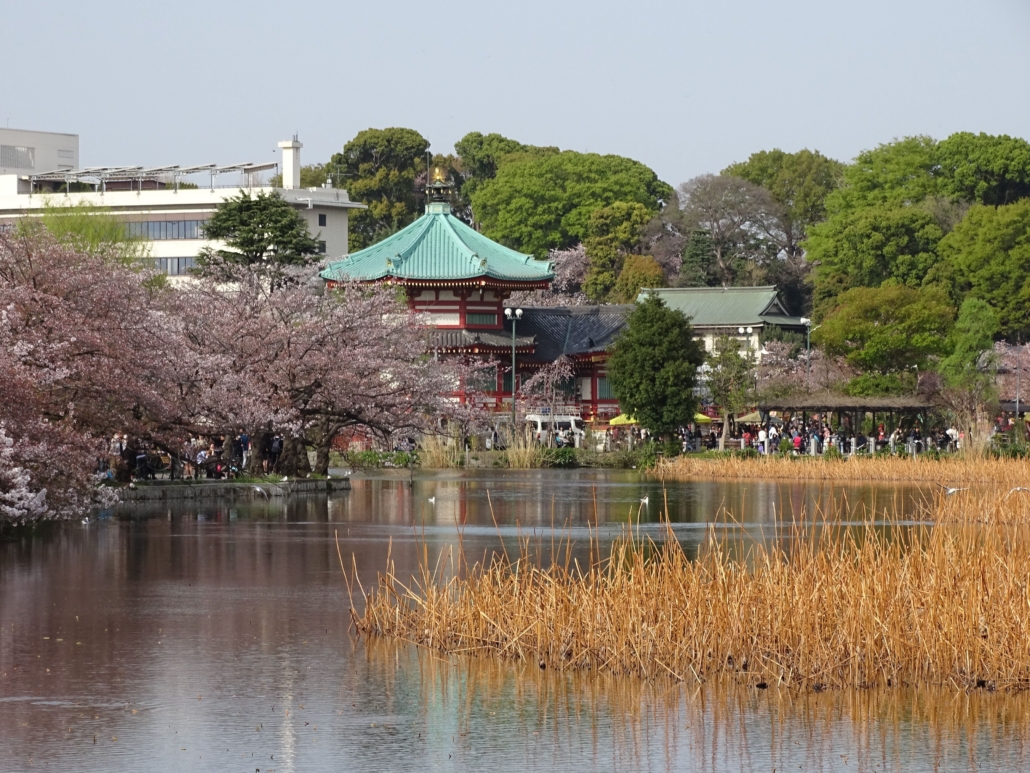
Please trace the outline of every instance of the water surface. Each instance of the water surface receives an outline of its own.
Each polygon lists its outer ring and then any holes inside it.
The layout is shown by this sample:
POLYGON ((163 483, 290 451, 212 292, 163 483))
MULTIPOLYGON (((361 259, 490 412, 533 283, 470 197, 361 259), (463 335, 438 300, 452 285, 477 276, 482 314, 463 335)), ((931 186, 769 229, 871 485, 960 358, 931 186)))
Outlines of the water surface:
POLYGON ((366 587, 391 554, 400 574, 415 567, 422 542, 432 558, 460 544, 475 557, 529 534, 546 554, 553 538, 611 540, 631 522, 654 532, 667 495, 672 527, 688 549, 706 538, 709 520, 740 544, 783 531, 783 522, 838 510, 893 510, 916 519, 923 494, 915 489, 764 483, 693 482, 667 485, 618 471, 489 472, 389 474, 355 480, 353 491, 332 497, 128 508, 89 525, 69 524, 0 546, 0 770, 123 771, 498 770, 880 770, 1027 769, 1028 701, 1003 695, 876 691, 813 694, 734 687, 658 684, 587 674, 560 674, 511 663, 447 659, 401 644, 361 641, 349 630, 348 601, 336 551, 356 562, 366 587))

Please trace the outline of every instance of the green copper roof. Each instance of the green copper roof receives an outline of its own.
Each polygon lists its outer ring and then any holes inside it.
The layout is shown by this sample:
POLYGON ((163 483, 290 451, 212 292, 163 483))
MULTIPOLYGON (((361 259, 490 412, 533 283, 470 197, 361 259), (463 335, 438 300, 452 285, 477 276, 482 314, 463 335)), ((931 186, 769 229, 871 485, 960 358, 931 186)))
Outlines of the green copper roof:
POLYGON ((422 280, 455 280, 481 278, 517 282, 539 282, 552 280, 553 276, 549 263, 517 252, 492 241, 455 218, 446 203, 432 202, 422 217, 400 231, 373 245, 340 260, 331 262, 321 274, 322 278, 332 280, 372 281, 387 278, 422 280))
POLYGON ((691 319, 694 326, 710 326, 719 327, 743 325, 775 324, 783 326, 801 326, 800 319, 789 315, 781 303, 774 285, 753 287, 698 287, 642 289, 637 300, 642 300, 648 295, 654 295, 662 299, 669 308, 680 310, 691 319))

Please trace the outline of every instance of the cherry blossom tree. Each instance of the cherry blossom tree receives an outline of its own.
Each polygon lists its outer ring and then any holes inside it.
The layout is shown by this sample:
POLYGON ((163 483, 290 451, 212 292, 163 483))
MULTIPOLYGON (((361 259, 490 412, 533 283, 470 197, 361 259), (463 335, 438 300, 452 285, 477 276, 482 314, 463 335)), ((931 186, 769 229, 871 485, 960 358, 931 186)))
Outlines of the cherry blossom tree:
POLYGON ((151 282, 153 275, 102 251, 80 251, 42 233, 0 236, 0 373, 0 419, 11 454, 4 462, 10 477, 8 492, 27 489, 40 497, 17 517, 21 520, 77 514, 93 504, 96 492, 91 476, 100 457, 106 456, 106 437, 115 430, 145 435, 153 428, 170 426, 169 406, 164 388, 167 369, 167 333, 161 314, 152 311, 151 300, 158 287, 151 282))
POLYGON ((324 292, 303 273, 273 288, 256 273, 238 266, 228 284, 201 279, 180 292, 176 300, 178 316, 189 351, 177 390, 180 400, 179 412, 196 430, 233 431, 244 426, 258 439, 263 431, 280 431, 296 445, 281 466, 288 475, 307 472, 306 448, 316 450, 316 472, 325 474, 332 438, 346 427, 359 426, 383 439, 399 432, 423 432, 434 414, 447 412, 451 365, 428 355, 425 322, 397 301, 394 287, 345 284, 324 292))
MULTIPOLYGON (((519 394, 519 398, 523 411, 527 413, 542 411, 553 417, 560 414, 562 405, 570 402, 569 389, 574 383, 575 370, 573 361, 568 356, 562 356, 554 361, 543 366, 531 377, 524 382, 519 394)), ((552 426, 547 435, 547 446, 551 445, 555 428, 552 426)))

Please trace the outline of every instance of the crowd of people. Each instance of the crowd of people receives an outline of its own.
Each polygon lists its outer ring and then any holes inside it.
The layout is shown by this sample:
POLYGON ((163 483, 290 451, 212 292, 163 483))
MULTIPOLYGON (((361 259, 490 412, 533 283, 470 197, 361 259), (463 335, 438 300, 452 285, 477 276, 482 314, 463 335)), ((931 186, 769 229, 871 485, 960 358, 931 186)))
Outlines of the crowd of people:
MULTIPOLYGON (((961 448, 965 434, 953 427, 937 427, 925 435, 917 424, 905 428, 897 427, 890 431, 881 421, 868 434, 860 427, 854 430, 847 424, 834 425, 818 418, 810 418, 807 422, 796 416, 785 423, 779 419, 771 419, 766 423, 737 423, 730 434, 726 450, 754 450, 761 454, 783 453, 797 455, 835 452, 845 455, 853 453, 875 453, 888 450, 892 453, 921 453, 929 450, 955 451, 961 448)), ((683 451, 715 450, 719 448, 720 435, 715 427, 708 425, 707 432, 698 424, 692 429, 682 429, 680 435, 683 451)))
MULTIPOLYGON (((151 442, 129 437, 126 433, 115 433, 109 442, 107 456, 97 460, 97 473, 117 481, 151 480, 166 475, 171 479, 232 479, 242 474, 250 465, 253 448, 251 439, 247 431, 241 430, 233 434, 191 435, 174 454, 157 447, 151 442)), ((265 474, 277 472, 283 449, 283 436, 269 433, 263 436, 260 472, 265 474)))

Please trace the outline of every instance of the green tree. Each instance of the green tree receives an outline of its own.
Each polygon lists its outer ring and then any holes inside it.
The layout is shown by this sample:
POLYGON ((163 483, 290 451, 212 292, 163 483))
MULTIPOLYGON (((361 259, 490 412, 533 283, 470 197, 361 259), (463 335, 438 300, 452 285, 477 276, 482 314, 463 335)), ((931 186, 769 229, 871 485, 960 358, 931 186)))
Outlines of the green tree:
POLYGON ((930 358, 947 354, 955 312, 946 292, 938 287, 915 288, 889 283, 877 288, 857 287, 842 293, 836 300, 836 306, 812 335, 812 341, 829 356, 842 357, 864 373, 848 386, 852 394, 900 393, 911 387, 916 375, 914 368, 927 371, 930 358))
POLYGON ((471 196, 471 204, 476 218, 486 235, 511 247, 544 258, 551 248, 567 248, 589 237, 591 213, 616 202, 639 203, 653 216, 673 192, 647 166, 627 158, 611 155, 585 154, 567 151, 560 153, 509 160, 499 166, 495 177, 482 183, 471 196))
POLYGON ((558 148, 529 146, 495 133, 484 135, 479 132, 470 132, 455 144, 455 150, 461 160, 463 174, 462 195, 468 201, 481 184, 494 178, 499 167, 508 161, 554 154, 559 152, 558 148))
POLYGON ((18 222, 20 227, 26 233, 42 227, 60 242, 91 255, 102 255, 125 265, 135 265, 152 268, 149 242, 141 237, 130 235, 124 220, 115 217, 108 208, 88 203, 74 205, 55 204, 48 200, 43 204, 40 219, 25 218, 18 222))
POLYGON ((1004 135, 996 136, 964 132, 954 134, 939 143, 936 150, 937 172, 942 181, 941 192, 951 198, 997 206, 1011 203, 1030 196, 1030 144, 1025 140, 1004 135))
POLYGON ((988 302, 997 312, 1000 331, 1006 337, 1030 334, 1030 198, 999 207, 979 205, 972 207, 963 220, 940 244, 941 264, 935 274, 947 284, 956 300, 972 297, 988 302))
POLYGON ((809 260, 818 263, 814 300, 817 316, 833 305, 835 297, 852 287, 876 287, 888 280, 910 286, 920 286, 937 261, 937 247, 944 234, 933 215, 921 208, 874 205, 835 217, 813 228, 806 245, 809 260))
POLYGON ((597 303, 605 302, 615 287, 626 254, 639 244, 641 229, 651 220, 651 212, 639 203, 618 201, 608 206, 599 208, 590 213, 588 236, 583 243, 589 264, 583 287, 588 298, 597 303))
POLYGON ((928 136, 913 136, 882 145, 859 154, 853 163, 844 168, 842 185, 826 197, 825 206, 829 216, 875 205, 900 206, 913 205, 938 195, 940 178, 936 173, 936 141, 928 136))
POLYGON ((800 245, 811 226, 825 219, 826 214, 825 201, 827 196, 838 187, 844 167, 841 163, 826 157, 817 151, 802 150, 793 154, 776 149, 752 154, 747 161, 731 165, 720 174, 741 178, 766 189, 781 209, 774 235, 782 250, 790 257, 801 251, 800 245))
POLYGON ((259 193, 253 197, 247 192, 241 191, 239 196, 230 198, 221 203, 205 225, 205 236, 210 239, 222 241, 226 247, 219 249, 205 248, 197 258, 200 274, 218 277, 224 275, 224 267, 233 265, 256 267, 275 283, 280 280, 282 269, 289 266, 308 266, 317 260, 318 245, 309 232, 305 221, 293 206, 276 193, 259 193))
POLYGON ((675 282, 676 286, 684 287, 703 286, 714 286, 718 284, 714 269, 716 262, 715 244, 708 232, 703 230, 692 230, 684 248, 680 272, 675 282))
POLYGON ((695 339, 688 319, 679 310, 671 310, 657 297, 649 296, 642 301, 628 318, 626 327, 617 339, 608 362, 608 376, 623 411, 635 417, 641 425, 659 434, 667 434, 691 422, 697 409, 697 399, 694 394, 698 369, 704 361, 703 345, 695 339))
POLYGON ((952 335, 951 353, 940 362, 940 371, 945 385, 944 396, 960 424, 965 429, 967 442, 965 448, 975 453, 981 453, 987 446, 991 428, 992 407, 996 400, 995 379, 996 365, 993 354, 993 337, 998 329, 997 315, 988 303, 976 298, 968 298, 962 303, 952 335))
POLYGON ((708 357, 706 381, 714 403, 719 406, 723 417, 723 427, 719 443, 719 451, 725 450, 725 445, 728 438, 731 417, 741 413, 753 406, 756 398, 755 356, 749 346, 742 353, 741 348, 742 341, 721 335, 715 342, 712 354, 708 357))
POLYGON ((610 296, 611 300, 617 303, 632 303, 637 297, 642 288, 653 288, 664 287, 666 283, 665 273, 662 268, 653 257, 644 255, 627 255, 624 260, 622 269, 610 296))
POLYGON ((419 132, 405 128, 370 129, 361 132, 344 146, 343 152, 332 155, 329 166, 343 171, 344 179, 337 184, 346 188, 351 199, 365 204, 368 209, 352 212, 349 221, 349 249, 353 251, 366 247, 410 223, 420 215, 416 193, 416 177, 426 172, 429 143, 419 132))

